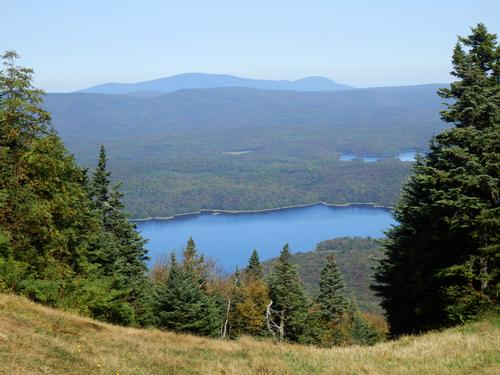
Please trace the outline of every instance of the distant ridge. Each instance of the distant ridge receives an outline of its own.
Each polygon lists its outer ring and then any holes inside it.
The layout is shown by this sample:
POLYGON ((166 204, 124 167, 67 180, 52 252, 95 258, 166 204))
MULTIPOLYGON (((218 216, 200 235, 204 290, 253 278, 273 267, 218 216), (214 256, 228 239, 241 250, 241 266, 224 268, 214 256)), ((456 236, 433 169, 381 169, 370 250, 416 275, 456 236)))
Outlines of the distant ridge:
POLYGON ((264 80, 243 78, 230 75, 197 73, 188 73, 147 81, 132 83, 107 83, 80 90, 77 92, 90 93, 113 94, 123 94, 137 96, 155 96, 176 91, 183 89, 201 89, 227 87, 232 87, 251 88, 269 90, 283 90, 308 92, 319 91, 334 91, 354 89, 354 87, 338 83, 327 78, 318 76, 314 76, 292 81, 290 80, 264 80))

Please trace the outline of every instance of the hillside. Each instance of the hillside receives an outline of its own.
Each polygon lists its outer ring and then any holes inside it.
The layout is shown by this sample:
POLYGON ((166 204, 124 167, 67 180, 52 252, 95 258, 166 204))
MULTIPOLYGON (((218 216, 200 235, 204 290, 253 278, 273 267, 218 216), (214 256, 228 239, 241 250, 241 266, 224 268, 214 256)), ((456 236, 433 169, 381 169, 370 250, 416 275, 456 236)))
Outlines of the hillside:
POLYGON ((162 216, 208 209, 253 210, 323 201, 331 203, 366 202, 390 205, 398 198, 401 184, 409 173, 410 164, 394 158, 372 163, 339 160, 341 153, 394 155, 401 151, 412 149, 426 149, 430 137, 444 127, 438 116, 442 100, 436 95, 437 85, 381 88, 326 92, 303 92, 226 88, 195 90, 183 90, 157 97, 91 94, 50 94, 45 97, 45 108, 52 113, 54 126, 79 162, 90 167, 95 165, 99 144, 106 144, 114 177, 123 181, 126 202, 134 217, 162 216))
MULTIPOLYGON (((292 256, 291 262, 299 266, 299 273, 307 290, 312 296, 316 296, 319 292, 319 284, 320 272, 325 263, 328 256, 332 251, 336 253, 336 259, 338 266, 342 273, 348 294, 356 303, 359 308, 363 311, 376 314, 382 313, 378 300, 368 286, 372 283, 373 268, 376 263, 373 259, 381 257, 381 253, 376 240, 372 238, 346 237, 320 242, 317 246, 315 251, 310 252, 296 253, 292 256)), ((269 272, 275 259, 271 259, 263 262, 264 270, 269 272)))
POLYGON ((109 94, 118 94, 137 95, 137 93, 146 92, 151 96, 160 95, 164 93, 172 92, 183 89, 195 89, 225 87, 242 87, 259 89, 274 90, 311 91, 330 91, 352 89, 351 86, 340 84, 324 77, 308 77, 292 81, 288 80, 267 80, 243 78, 225 74, 188 73, 147 81, 134 83, 106 83, 81 90, 78 92, 109 94))
POLYGON ((270 342, 260 342, 250 338, 243 338, 237 341, 224 341, 146 329, 125 328, 102 323, 45 307, 16 296, 0 294, 0 374, 167 374, 375 374, 494 374, 500 372, 500 321, 497 317, 461 327, 415 337, 405 337, 397 341, 378 344, 373 347, 353 347, 326 349, 285 344, 277 345, 270 342))

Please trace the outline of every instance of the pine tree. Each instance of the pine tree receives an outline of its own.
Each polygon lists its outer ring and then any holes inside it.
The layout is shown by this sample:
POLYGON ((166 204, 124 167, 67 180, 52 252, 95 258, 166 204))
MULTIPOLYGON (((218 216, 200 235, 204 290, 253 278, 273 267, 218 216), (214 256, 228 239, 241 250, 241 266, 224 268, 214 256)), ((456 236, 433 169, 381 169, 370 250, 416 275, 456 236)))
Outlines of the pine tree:
POLYGON ((478 24, 469 37, 460 37, 453 54, 453 75, 459 79, 448 88, 440 90, 440 95, 453 100, 442 114, 442 119, 455 125, 431 140, 429 154, 418 158, 414 168, 414 173, 406 185, 394 215, 399 224, 388 232, 384 247, 386 258, 381 261, 376 272, 377 285, 373 286, 382 300, 382 305, 386 311, 392 335, 432 329, 472 319, 483 310, 497 305, 499 278, 498 256, 500 248, 500 208, 498 204, 500 193, 500 106, 499 63, 500 51, 495 35, 488 32, 484 25, 478 24))
POLYGON ((286 338, 291 341, 298 341, 304 330, 305 321, 307 316, 307 310, 308 304, 305 295, 303 284, 298 273, 297 266, 291 263, 291 255, 288 244, 283 247, 278 260, 274 263, 269 283, 270 297, 273 302, 272 306, 274 310, 283 312, 284 333, 286 338))

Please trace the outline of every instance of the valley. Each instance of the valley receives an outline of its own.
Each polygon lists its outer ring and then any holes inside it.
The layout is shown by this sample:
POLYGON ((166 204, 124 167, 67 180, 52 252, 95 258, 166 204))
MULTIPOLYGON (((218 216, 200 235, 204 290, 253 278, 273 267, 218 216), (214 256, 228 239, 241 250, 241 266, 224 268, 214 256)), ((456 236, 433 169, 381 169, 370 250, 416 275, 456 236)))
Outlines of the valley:
POLYGON ((442 100, 435 94, 440 85, 394 87, 315 92, 264 90, 249 88, 217 88, 192 90, 186 89, 153 97, 138 97, 127 95, 111 95, 88 93, 46 94, 44 107, 53 113, 53 124, 79 162, 91 168, 95 165, 99 144, 106 145, 114 178, 123 182, 126 203, 134 218, 172 215, 206 209, 255 210, 313 203, 320 201, 335 204, 359 202, 392 206, 399 195, 400 187, 410 172, 412 164, 394 157, 385 157, 375 162, 364 163, 363 159, 343 160, 342 155, 395 155, 410 150, 427 150, 429 137, 445 128, 439 118, 442 100))

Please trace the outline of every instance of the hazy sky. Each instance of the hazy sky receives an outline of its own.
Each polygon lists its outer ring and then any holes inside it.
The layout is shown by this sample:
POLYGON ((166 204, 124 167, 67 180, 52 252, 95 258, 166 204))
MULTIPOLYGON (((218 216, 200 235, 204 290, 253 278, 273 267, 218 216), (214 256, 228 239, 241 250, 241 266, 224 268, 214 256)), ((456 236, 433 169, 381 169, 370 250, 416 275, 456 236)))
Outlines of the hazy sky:
POLYGON ((450 56, 457 34, 468 35, 469 27, 483 21, 492 32, 500 33, 500 1, 496 0, 392 0, 312 0, 306 1, 282 0, 183 0, 179 1, 157 0, 0 0, 2 27, 0 34, 0 50, 15 49, 21 56, 20 64, 34 68, 37 85, 49 91, 70 91, 105 82, 133 82, 189 72, 225 73, 253 78, 280 79, 294 79, 314 75, 322 75, 342 83, 358 86, 373 86, 449 82, 450 56))

